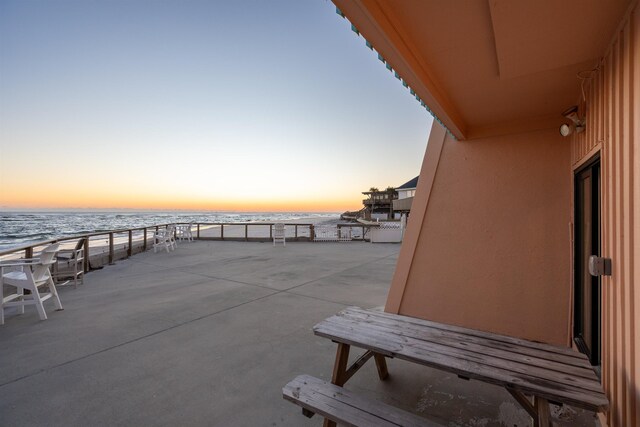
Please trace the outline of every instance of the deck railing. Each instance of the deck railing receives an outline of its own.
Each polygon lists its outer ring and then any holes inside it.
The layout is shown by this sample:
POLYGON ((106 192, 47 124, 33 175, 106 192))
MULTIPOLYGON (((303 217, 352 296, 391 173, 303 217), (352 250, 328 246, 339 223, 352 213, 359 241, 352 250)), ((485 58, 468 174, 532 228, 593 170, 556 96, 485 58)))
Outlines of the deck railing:
MULTIPOLYGON (((84 268, 85 272, 113 263, 118 260, 127 258, 137 253, 144 252, 153 247, 153 232, 166 227, 170 224, 157 224, 152 226, 101 231, 60 237, 42 241, 28 243, 0 251, 0 261, 14 260, 21 258, 33 258, 35 254, 46 246, 53 243, 61 243, 61 249, 70 249, 76 246, 80 239, 86 239, 84 243, 84 268)), ((247 223, 193 222, 192 227, 193 238, 200 240, 250 241, 271 242, 273 222, 247 223)), ((315 233, 313 223, 285 223, 287 241, 314 241, 315 233)), ((359 224, 336 224, 340 234, 342 228, 347 227, 361 229, 361 233, 353 233, 353 240, 366 241, 368 226, 359 224)), ((190 223, 177 222, 172 224, 184 226, 190 223)))

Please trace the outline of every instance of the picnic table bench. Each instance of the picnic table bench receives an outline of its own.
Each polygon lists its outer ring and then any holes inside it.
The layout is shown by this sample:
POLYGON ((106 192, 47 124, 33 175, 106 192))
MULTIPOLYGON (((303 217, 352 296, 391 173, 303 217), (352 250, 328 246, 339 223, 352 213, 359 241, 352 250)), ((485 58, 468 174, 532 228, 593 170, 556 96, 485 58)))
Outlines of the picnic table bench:
MULTIPOLYGON (((567 348, 507 336, 372 310, 350 307, 316 325, 313 329, 316 335, 328 338, 338 344, 332 379, 333 386, 342 387, 370 358, 374 358, 380 379, 385 379, 388 375, 385 357, 401 359, 456 374, 463 379, 472 379, 504 387, 534 420, 534 426, 551 426, 549 403, 566 404, 596 412, 605 411, 609 404, 599 380, 585 355, 567 348), (352 345, 367 351, 348 367, 349 351, 352 345), (527 395, 533 397, 532 403, 527 395)), ((344 422, 329 411, 317 411, 325 417, 325 426, 335 425, 334 421, 344 422)), ((311 415, 315 410, 308 402, 306 407, 292 398, 288 399, 303 406, 305 415, 311 415)), ((368 408, 352 403, 351 410, 369 412, 368 408)), ((425 419, 424 425, 434 425, 425 419)), ((406 425, 401 423, 379 425, 406 425)), ((352 423, 351 425, 375 425, 352 423)), ((317 383, 314 390, 321 389, 317 383)), ((393 410, 385 408, 386 414, 393 410)))

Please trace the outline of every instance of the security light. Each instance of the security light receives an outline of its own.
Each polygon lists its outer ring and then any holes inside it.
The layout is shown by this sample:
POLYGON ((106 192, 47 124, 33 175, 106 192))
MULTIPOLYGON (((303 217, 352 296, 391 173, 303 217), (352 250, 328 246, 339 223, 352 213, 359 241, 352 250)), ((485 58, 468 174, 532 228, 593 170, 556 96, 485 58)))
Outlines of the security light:
POLYGON ((572 124, 562 124, 560 127, 560 133, 564 138, 574 132, 579 133, 585 130, 585 120, 579 118, 578 113, 578 106, 573 106, 563 112, 562 115, 573 122, 572 124))
POLYGON ((566 124, 562 124, 560 127, 560 134, 564 137, 565 137, 571 134, 573 130, 570 126, 566 124))

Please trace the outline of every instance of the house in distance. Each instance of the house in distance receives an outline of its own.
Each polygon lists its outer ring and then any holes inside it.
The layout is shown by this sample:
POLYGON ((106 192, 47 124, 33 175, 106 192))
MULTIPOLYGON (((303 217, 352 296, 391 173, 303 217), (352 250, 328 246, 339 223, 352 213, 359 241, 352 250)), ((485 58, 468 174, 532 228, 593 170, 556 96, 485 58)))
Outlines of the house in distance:
POLYGON ((411 207, 416 191, 419 176, 416 177, 405 183, 399 187, 395 189, 397 193, 397 199, 393 200, 393 205, 394 217, 399 219, 403 216, 408 216, 411 209, 411 207))

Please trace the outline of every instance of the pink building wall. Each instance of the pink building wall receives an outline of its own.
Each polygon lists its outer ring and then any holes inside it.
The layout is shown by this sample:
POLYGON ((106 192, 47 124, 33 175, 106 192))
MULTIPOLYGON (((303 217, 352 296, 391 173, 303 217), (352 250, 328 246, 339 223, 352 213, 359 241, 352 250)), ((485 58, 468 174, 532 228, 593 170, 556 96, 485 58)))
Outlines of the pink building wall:
POLYGON ((387 311, 524 338, 568 346, 570 341, 570 258, 571 184, 568 171, 570 161, 570 144, 555 129, 504 136, 482 138, 471 141, 455 141, 439 129, 436 123, 430 137, 414 206, 426 206, 423 210, 412 212, 407 232, 408 239, 403 245, 386 307, 387 311), (434 178, 423 180, 423 175, 434 178))
POLYGON ((572 188, 574 171, 598 153, 601 157, 602 211, 602 255, 613 259, 613 275, 602 280, 602 382, 612 406, 605 420, 612 427, 640 426, 640 210, 640 54, 640 12, 637 1, 623 21, 598 69, 585 81, 580 113, 586 116, 586 131, 566 139, 559 137, 557 129, 476 139, 467 142, 452 140, 438 124, 434 125, 427 148, 413 209, 386 306, 387 311, 568 346, 572 338, 572 188))
POLYGON ((640 287, 640 159, 640 147, 638 143, 640 136, 640 10, 636 4, 615 35, 614 41, 591 79, 585 80, 585 97, 581 106, 587 120, 586 131, 573 136, 571 147, 572 166, 574 170, 600 152, 601 157, 602 213, 602 255, 612 259, 613 275, 602 280, 602 334, 603 338, 602 359, 602 379, 605 390, 612 404, 608 419, 609 426, 640 426, 640 287))

